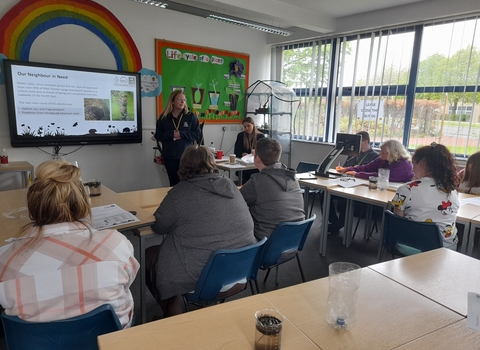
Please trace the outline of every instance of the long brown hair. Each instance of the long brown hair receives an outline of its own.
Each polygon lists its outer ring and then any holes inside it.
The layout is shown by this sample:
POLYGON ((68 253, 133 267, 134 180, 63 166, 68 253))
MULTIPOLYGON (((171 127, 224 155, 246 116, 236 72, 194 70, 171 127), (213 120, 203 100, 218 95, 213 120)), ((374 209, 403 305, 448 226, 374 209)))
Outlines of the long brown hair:
POLYGON ((469 157, 465 166, 465 169, 463 177, 462 182, 466 182, 467 187, 480 187, 480 152, 476 152, 469 157))
POLYGON ((249 149, 251 150, 256 148, 257 140, 257 135, 261 134, 261 132, 256 127, 254 119, 251 117, 246 117, 242 122, 242 126, 244 123, 248 123, 253 125, 252 138, 250 141, 249 135, 245 130, 243 139, 244 147, 245 149, 249 149))
MULTIPOLYGON (((174 90, 170 95, 166 104, 166 106, 162 113, 160 114, 159 118, 164 118, 168 116, 168 114, 172 112, 173 110, 173 104, 175 99, 178 95, 183 94, 186 96, 182 90, 174 90)), ((185 113, 189 113, 189 110, 186 104, 185 103, 184 112, 185 113)))
POLYGON ((30 218, 32 222, 24 226, 20 231, 20 235, 24 234, 29 228, 34 227, 38 229, 35 241, 42 236, 43 226, 53 224, 68 222, 80 222, 89 228, 89 223, 91 216, 91 208, 88 200, 88 196, 80 179, 81 174, 79 168, 64 161, 50 160, 42 163, 38 166, 35 172, 36 177, 32 184, 27 191, 27 204, 30 218))

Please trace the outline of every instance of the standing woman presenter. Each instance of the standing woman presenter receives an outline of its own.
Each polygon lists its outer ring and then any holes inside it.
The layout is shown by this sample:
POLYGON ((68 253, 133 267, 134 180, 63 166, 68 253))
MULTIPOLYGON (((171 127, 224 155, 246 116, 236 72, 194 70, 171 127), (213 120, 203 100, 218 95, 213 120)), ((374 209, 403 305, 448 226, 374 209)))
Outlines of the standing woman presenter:
POLYGON ((194 113, 190 112, 186 104, 186 95, 180 90, 175 90, 169 97, 165 108, 157 120, 155 138, 157 141, 162 143, 162 154, 166 170, 169 178, 170 186, 174 186, 180 181, 178 174, 180 159, 185 149, 196 142, 201 139, 201 133, 198 120, 194 113))

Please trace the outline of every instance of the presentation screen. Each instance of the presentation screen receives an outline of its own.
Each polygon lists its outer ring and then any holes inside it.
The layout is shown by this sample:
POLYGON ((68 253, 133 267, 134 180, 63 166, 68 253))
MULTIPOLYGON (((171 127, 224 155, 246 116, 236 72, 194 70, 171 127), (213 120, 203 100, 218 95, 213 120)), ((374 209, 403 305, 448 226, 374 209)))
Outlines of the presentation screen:
POLYGON ((141 81, 139 73, 117 71, 100 69, 8 60, 3 60, 7 102, 12 147, 29 147, 75 145, 127 143, 138 143, 142 142, 141 113, 141 81))

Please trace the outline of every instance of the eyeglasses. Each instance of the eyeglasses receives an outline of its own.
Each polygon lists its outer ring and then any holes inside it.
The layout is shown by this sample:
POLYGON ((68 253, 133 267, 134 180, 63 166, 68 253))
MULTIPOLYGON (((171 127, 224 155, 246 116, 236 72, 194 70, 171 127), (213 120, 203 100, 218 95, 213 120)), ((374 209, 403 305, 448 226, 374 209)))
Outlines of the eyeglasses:
POLYGON ((355 178, 347 176, 343 177, 343 175, 340 179, 340 181, 344 181, 346 182, 351 181, 355 182, 355 178))
POLYGON ((186 102, 188 101, 185 99, 179 98, 174 99, 177 101, 186 102))

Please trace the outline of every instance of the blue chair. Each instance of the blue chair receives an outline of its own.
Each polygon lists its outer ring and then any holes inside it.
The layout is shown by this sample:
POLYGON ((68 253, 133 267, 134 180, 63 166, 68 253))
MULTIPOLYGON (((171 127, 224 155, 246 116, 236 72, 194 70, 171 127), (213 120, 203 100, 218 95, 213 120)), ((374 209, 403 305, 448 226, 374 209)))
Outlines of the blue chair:
POLYGON ((98 349, 97 338, 100 335, 123 329, 120 322, 111 305, 105 304, 83 315, 63 320, 48 322, 33 322, 25 321, 15 316, 7 316, 4 311, 1 315, 3 324, 7 349, 12 350, 32 349, 39 350, 62 350, 66 349, 73 350, 83 350, 98 349))
POLYGON ((226 298, 241 292, 247 288, 253 274, 253 270, 258 270, 258 265, 259 257, 262 248, 267 239, 263 238, 260 242, 242 248, 234 249, 221 249, 216 251, 212 254, 204 268, 196 285, 194 292, 183 295, 186 308, 188 311, 188 302, 200 306, 207 306, 211 304, 223 303, 226 298))
MULTIPOLYGON (((319 166, 319 164, 306 162, 300 162, 297 166, 296 171, 299 174, 317 170, 319 166)), ((310 209, 309 218, 312 214, 312 213, 315 201, 316 195, 320 191, 317 189, 310 188, 309 191, 309 195, 313 193, 312 203, 310 209)), ((305 190, 305 189, 302 185, 301 188, 303 194, 305 190)))
POLYGON ((386 211, 384 228, 383 241, 381 253, 379 258, 379 262, 382 260, 385 249, 392 255, 392 259, 396 256, 405 256, 412 255, 431 250, 443 247, 443 240, 439 228, 435 223, 414 221, 394 214, 390 211, 386 211))
MULTIPOLYGON (((278 269, 279 265, 296 258, 300 271, 303 283, 305 282, 305 278, 299 257, 298 252, 302 250, 311 227, 316 217, 315 213, 313 216, 306 220, 297 222, 285 222, 280 224, 274 231, 267 241, 262 253, 259 264, 259 269, 268 270, 263 282, 265 283, 272 268, 276 267, 276 275, 275 284, 278 285, 278 269)), ((252 278, 254 281, 258 292, 257 273, 252 278)))

